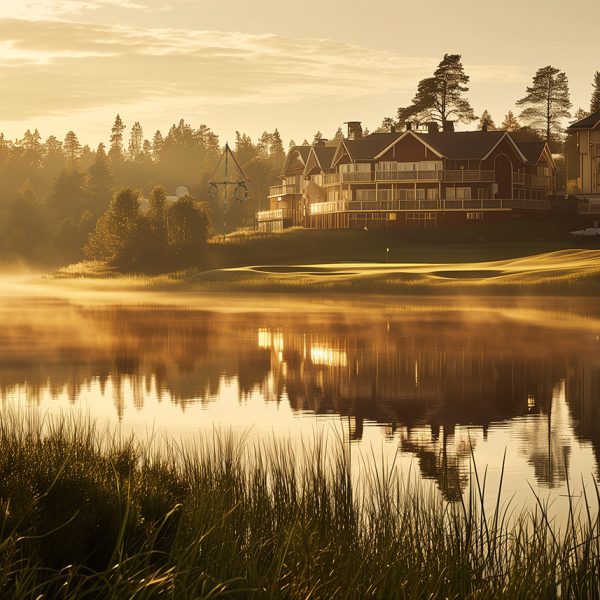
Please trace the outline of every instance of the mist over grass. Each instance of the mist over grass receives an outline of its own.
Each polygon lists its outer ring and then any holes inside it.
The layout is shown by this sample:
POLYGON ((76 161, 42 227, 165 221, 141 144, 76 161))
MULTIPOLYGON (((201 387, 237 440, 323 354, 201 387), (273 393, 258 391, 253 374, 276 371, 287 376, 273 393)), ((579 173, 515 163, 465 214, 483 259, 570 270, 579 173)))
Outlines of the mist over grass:
MULTIPOLYGON (((600 291, 600 250, 570 249, 525 256, 476 262, 459 260, 466 257, 465 253, 446 251, 447 262, 431 263, 424 261, 402 263, 398 262, 352 262, 291 264, 287 265, 276 262, 262 265, 205 270, 192 268, 155 275, 135 273, 122 274, 100 262, 76 264, 57 271, 51 280, 54 285, 62 285, 74 289, 91 289, 119 291, 133 291, 138 290, 255 293, 316 293, 423 294, 574 295, 597 295, 600 291)), ((443 258, 438 252, 430 254, 431 258, 443 258)))
POLYGON ((351 471, 347 446, 316 438, 299 447, 271 441, 251 446, 244 438, 218 431, 191 447, 161 440, 133 441, 74 418, 42 420, 4 409, 0 426, 0 595, 12 598, 530 598, 590 598, 600 593, 600 527, 595 509, 587 508, 598 501, 598 489, 578 503, 572 498, 567 526, 559 531, 541 499, 534 510, 524 511, 504 499, 500 490, 485 490, 485 474, 472 466, 471 493, 460 502, 447 502, 417 486, 392 463, 376 469, 363 462, 358 483, 351 471), (487 494, 498 497, 491 515, 485 512, 487 494))

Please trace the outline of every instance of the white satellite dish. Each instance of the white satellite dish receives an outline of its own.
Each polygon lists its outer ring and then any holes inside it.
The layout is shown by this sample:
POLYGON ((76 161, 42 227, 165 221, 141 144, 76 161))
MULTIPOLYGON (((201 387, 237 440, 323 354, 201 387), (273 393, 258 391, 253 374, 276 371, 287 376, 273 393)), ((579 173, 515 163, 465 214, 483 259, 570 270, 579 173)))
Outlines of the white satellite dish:
POLYGON ((176 195, 178 198, 182 198, 190 195, 189 192, 188 188, 185 186, 181 185, 177 187, 175 191, 176 195))

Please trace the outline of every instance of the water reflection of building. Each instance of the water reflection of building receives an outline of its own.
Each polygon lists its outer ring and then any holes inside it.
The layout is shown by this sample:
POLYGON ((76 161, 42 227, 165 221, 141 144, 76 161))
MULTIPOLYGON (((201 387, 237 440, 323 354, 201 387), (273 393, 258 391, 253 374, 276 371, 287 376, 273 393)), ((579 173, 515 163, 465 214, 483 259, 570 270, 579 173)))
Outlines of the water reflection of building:
MULTIPOLYGON (((320 414, 338 414, 350 418, 350 439, 361 439, 366 421, 382 424, 390 431, 399 432, 400 448, 417 456, 423 476, 436 479, 447 497, 456 497, 468 482, 470 450, 463 439, 454 439, 457 426, 479 427, 486 434, 491 424, 523 417, 526 424, 521 442, 540 484, 552 487, 564 482, 570 451, 571 421, 564 381, 576 352, 559 338, 551 340, 545 339, 549 334, 543 327, 520 325, 496 336, 474 328, 449 331, 450 324, 443 321, 403 327, 384 323, 360 333, 355 330, 334 332, 327 337, 307 331, 280 330, 271 355, 272 371, 282 374, 267 396, 275 399, 285 390, 293 409, 320 414)), ((588 394, 590 406, 598 407, 600 400, 597 388, 588 394)), ((597 432, 600 424, 597 418, 591 426, 597 432)), ((269 332, 262 331, 263 340, 268 339, 269 332)))
POLYGON ((225 382, 236 382, 240 401, 256 392, 268 402, 288 402, 294 412, 341 416, 349 423, 349 438, 360 441, 369 423, 376 423, 397 440, 401 450, 416 455, 423 475, 435 479, 449 498, 464 487, 469 468, 468 444, 456 432, 463 426, 476 428, 485 434, 495 423, 511 421, 539 482, 552 487, 562 480, 573 435, 589 440, 600 459, 600 382, 599 343, 588 330, 560 331, 528 316, 521 321, 485 314, 479 319, 465 311, 398 311, 385 318, 373 311, 362 314, 339 312, 313 314, 271 313, 224 313, 168 308, 113 308, 89 309, 65 305, 38 308, 34 319, 27 310, 16 310, 0 330, 0 393, 5 397, 19 385, 30 402, 38 402, 41 394, 67 395, 74 403, 92 382, 113 394, 116 411, 122 414, 127 396, 139 410, 151 394, 185 408, 191 403, 217 402, 225 382))

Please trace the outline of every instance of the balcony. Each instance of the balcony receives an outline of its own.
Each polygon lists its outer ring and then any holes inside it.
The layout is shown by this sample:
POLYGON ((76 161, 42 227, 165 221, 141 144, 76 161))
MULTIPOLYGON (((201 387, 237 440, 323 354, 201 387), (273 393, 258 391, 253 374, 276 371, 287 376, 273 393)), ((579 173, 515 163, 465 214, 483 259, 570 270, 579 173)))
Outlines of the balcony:
POLYGON ((290 220, 293 218, 293 211, 288 208, 281 208, 279 209, 260 211, 257 212, 257 218, 258 222, 260 222, 290 220))
POLYGON ((461 169, 459 170, 447 170, 443 171, 443 180, 449 182, 495 182, 495 172, 492 170, 473 170, 461 169))
MULTIPOLYGON (((419 199, 407 200, 394 199, 390 200, 358 201, 336 201, 310 204, 310 211, 311 215, 347 212, 407 211, 422 210, 488 210, 492 209, 503 210, 509 209, 513 200, 493 199, 459 199, 451 200, 429 199, 419 199)), ((545 201, 517 201, 521 202, 547 202, 545 201)))
POLYGON ((548 211, 552 209, 552 204, 550 200, 542 199, 514 199, 510 200, 506 200, 505 203, 508 208, 516 209, 535 210, 539 210, 548 211))
POLYGON ((495 171, 466 170, 440 170, 428 171, 430 170, 396 171, 380 170, 376 169, 374 172, 364 171, 324 174, 323 185, 334 185, 342 183, 355 183, 379 181, 391 182, 424 181, 469 182, 495 182, 495 171))
POLYGON ((297 184, 294 185, 286 184, 269 187, 269 192, 268 197, 278 197, 286 195, 294 194, 298 194, 302 193, 301 187, 297 184))
POLYGON ((578 210, 578 214, 585 214, 600 215, 600 200, 590 200, 590 201, 578 204, 577 208, 578 210))
POLYGON ((324 186, 342 183, 369 182, 373 182, 373 173, 370 171, 358 171, 354 172, 348 172, 324 174, 323 183, 324 186))
POLYGON ((429 181, 440 181, 442 178, 443 171, 427 171, 423 170, 411 171, 395 171, 375 170, 375 179, 378 181, 404 181, 408 180, 429 181))
POLYGON ((550 176, 538 175, 534 175, 522 173, 513 172, 513 183, 516 185, 523 185, 529 187, 541 188, 543 189, 550 190, 552 186, 552 179, 550 176))

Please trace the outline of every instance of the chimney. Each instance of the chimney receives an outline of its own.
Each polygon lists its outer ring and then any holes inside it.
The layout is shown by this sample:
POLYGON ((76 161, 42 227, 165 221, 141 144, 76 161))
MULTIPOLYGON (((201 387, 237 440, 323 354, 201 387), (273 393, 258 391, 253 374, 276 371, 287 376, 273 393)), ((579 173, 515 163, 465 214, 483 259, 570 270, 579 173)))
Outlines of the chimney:
POLYGON ((390 127, 390 133, 396 133, 396 126, 392 124, 390 127))
POLYGON ((363 134, 361 122, 355 121, 347 122, 346 123, 348 126, 348 140, 354 140, 361 139, 363 134))
POLYGON ((439 133, 439 127, 437 122, 429 122, 427 123, 428 133, 430 134, 439 133))
POLYGON ((487 123, 483 123, 481 127, 481 131, 484 132, 488 131, 488 125, 487 123))
POLYGON ((316 146, 325 146, 328 140, 325 138, 320 138, 316 140, 315 140, 313 145, 316 146))
POLYGON ((406 124, 406 131, 408 131, 412 130, 412 123, 410 121, 406 121, 405 126, 406 124))
POLYGON ((444 133, 445 132, 453 132, 455 131, 454 126, 454 121, 444 120, 442 124, 444 133))

